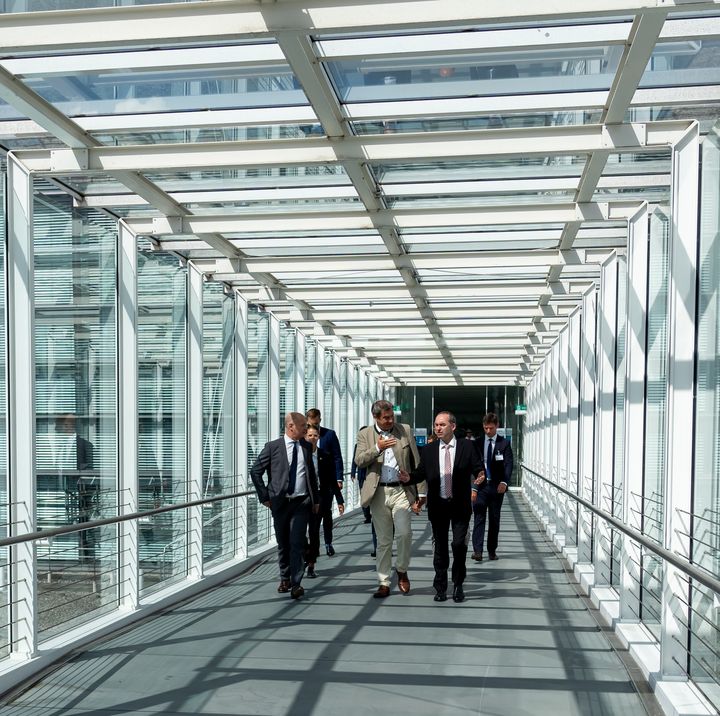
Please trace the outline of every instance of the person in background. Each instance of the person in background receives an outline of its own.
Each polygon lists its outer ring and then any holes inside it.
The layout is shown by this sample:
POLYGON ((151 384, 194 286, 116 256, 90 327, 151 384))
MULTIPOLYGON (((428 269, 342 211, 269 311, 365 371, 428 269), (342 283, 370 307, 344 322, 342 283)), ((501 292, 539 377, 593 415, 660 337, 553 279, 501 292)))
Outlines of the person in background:
MULTIPOLYGON (((351 479, 355 480, 357 477, 358 487, 361 493, 366 476, 367 468, 359 468, 355 459, 357 452, 357 442, 354 447, 351 470, 351 479)), ((371 528, 373 548, 369 556, 375 558, 377 550, 377 537, 374 526, 372 525, 371 512, 369 506, 364 506, 362 509, 365 524, 371 524, 371 528)), ((368 426, 362 426, 360 430, 364 430, 368 426)))
POLYGON ((513 470, 513 454, 510 443, 505 437, 497 434, 499 420, 496 414, 488 412, 483 419, 484 441, 478 440, 475 444, 482 447, 482 455, 484 462, 484 475, 475 480, 472 489, 472 498, 474 518, 474 524, 472 536, 473 548, 472 560, 482 561, 486 521, 486 516, 489 512, 489 521, 487 543, 489 560, 498 560, 496 552, 498 543, 501 507, 513 470))
POLYGON ((341 516, 344 512, 344 502, 342 492, 335 478, 334 461, 332 455, 318 447, 320 436, 319 429, 313 426, 307 428, 306 439, 312 447, 312 458, 320 489, 320 507, 318 513, 311 515, 309 521, 307 567, 306 575, 310 578, 316 577, 315 564, 319 555, 320 536, 320 526, 322 521, 325 531, 325 540, 326 544, 332 544, 332 526, 333 520, 332 509, 333 497, 337 502, 341 516))
MULTIPOLYGON (((342 490, 343 484, 343 462, 342 453, 338 437, 334 430, 320 426, 322 414, 318 408, 311 408, 306 413, 308 427, 314 427, 318 429, 320 434, 319 449, 331 454, 334 462, 335 476, 339 488, 342 490)), ((324 533, 326 537, 325 541, 326 555, 332 556, 336 553, 331 540, 328 542, 327 535, 332 535, 332 521, 330 517, 329 521, 323 519, 323 525, 324 533)))

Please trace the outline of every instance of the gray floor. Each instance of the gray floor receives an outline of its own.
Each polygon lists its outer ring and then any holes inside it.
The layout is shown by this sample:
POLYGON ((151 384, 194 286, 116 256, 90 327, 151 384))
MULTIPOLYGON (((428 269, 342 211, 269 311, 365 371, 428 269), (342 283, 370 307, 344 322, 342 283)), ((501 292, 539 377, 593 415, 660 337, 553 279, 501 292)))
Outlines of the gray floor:
POLYGON ((560 561, 547 544, 521 497, 513 494, 505 502, 498 561, 469 562, 466 603, 433 603, 430 533, 425 515, 413 519, 415 543, 410 573, 412 592, 405 597, 395 590, 387 600, 371 599, 376 585, 368 525, 355 515, 341 522, 336 535, 337 556, 318 561, 318 579, 305 581, 307 596, 298 603, 276 592, 276 571, 272 561, 242 577, 76 656, 1 709, 2 716, 26 716, 138 714, 269 715, 382 714, 446 715, 641 714, 645 711, 625 668, 569 582, 560 561))

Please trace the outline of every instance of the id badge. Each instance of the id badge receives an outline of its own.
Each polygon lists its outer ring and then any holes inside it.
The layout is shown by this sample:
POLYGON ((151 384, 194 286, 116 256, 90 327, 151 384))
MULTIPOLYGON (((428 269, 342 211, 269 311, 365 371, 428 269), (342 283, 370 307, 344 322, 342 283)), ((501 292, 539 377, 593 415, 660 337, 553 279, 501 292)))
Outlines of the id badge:
POLYGON ((504 455, 500 453, 499 453, 495 455, 495 461, 504 461, 504 455))

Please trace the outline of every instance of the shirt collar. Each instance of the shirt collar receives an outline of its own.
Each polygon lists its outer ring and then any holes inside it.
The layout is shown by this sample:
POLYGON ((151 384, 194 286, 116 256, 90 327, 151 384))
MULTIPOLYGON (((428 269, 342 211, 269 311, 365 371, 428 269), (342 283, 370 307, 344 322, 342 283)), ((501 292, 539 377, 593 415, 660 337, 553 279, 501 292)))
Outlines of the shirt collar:
POLYGON ((287 434, 284 434, 284 438, 286 446, 287 445, 289 445, 295 442, 301 442, 298 440, 299 441, 294 441, 294 440, 287 436, 287 434))
POLYGON ((450 448, 455 448, 457 440, 455 435, 454 434, 450 442, 446 444, 444 441, 440 440, 441 446, 442 447, 446 446, 450 448))

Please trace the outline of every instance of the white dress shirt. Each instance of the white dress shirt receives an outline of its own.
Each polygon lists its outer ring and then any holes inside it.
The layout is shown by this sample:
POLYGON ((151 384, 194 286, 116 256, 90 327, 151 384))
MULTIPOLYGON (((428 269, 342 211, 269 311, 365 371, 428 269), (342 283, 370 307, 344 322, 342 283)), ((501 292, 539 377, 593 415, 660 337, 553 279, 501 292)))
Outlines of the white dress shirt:
POLYGON ((291 496, 308 495, 304 451, 300 441, 294 441, 286 435, 284 437, 287 453, 288 465, 291 465, 292 461, 293 446, 295 442, 298 442, 296 480, 295 489, 291 496))
MULTIPOLYGON (((399 466, 392 447, 387 447, 383 453, 383 462, 380 480, 380 484, 392 483, 399 482, 399 466)), ((375 430, 379 438, 387 439, 392 437, 392 433, 380 431, 375 425, 375 430)), ((381 452, 378 446, 376 442, 376 448, 381 452)))
POLYGON ((454 435, 451 440, 447 445, 443 440, 439 440, 439 463, 440 485, 440 497, 446 500, 449 496, 445 493, 445 480, 444 482, 446 451, 450 452, 451 475, 455 459, 457 441, 454 435))

